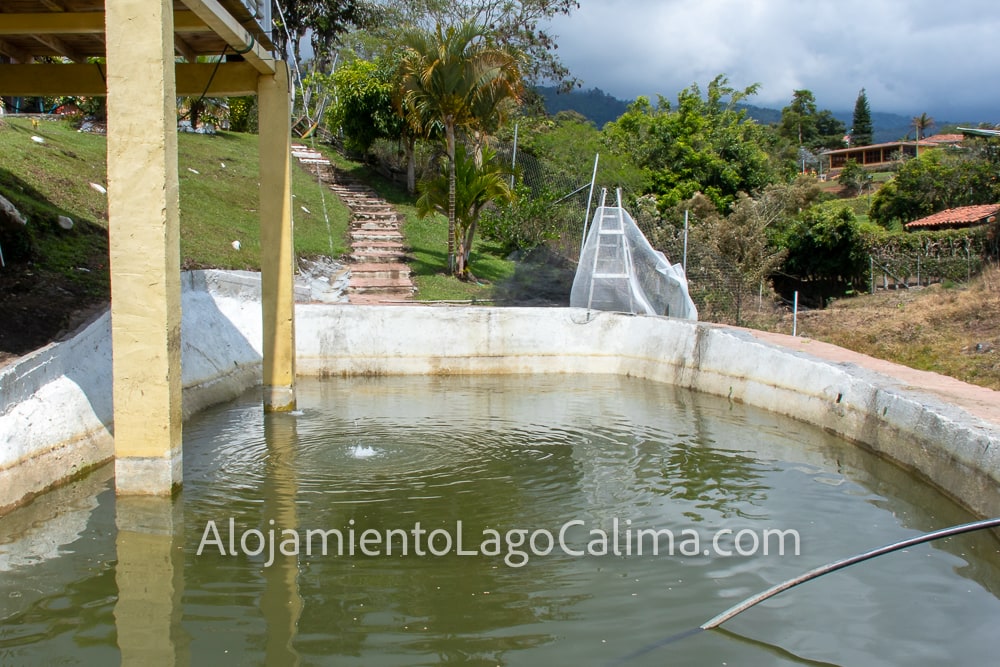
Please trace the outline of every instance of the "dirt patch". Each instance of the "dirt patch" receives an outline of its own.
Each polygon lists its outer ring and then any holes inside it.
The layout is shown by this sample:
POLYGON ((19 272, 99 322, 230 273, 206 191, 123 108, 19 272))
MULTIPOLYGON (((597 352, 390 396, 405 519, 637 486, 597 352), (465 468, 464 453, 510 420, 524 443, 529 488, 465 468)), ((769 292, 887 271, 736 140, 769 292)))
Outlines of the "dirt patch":
MULTIPOLYGON (((842 300, 825 309, 800 313, 798 328, 799 334, 882 359, 896 362, 916 369, 933 371, 971 383, 1000 390, 1000 268, 991 268, 966 286, 934 285, 926 288, 884 292, 842 300)), ((790 332, 790 322, 785 322, 780 330, 790 332)))
POLYGON ((94 295, 87 284, 60 275, 23 265, 10 265, 0 270, 0 352, 0 366, 49 343, 64 338, 108 306, 106 297, 94 295))

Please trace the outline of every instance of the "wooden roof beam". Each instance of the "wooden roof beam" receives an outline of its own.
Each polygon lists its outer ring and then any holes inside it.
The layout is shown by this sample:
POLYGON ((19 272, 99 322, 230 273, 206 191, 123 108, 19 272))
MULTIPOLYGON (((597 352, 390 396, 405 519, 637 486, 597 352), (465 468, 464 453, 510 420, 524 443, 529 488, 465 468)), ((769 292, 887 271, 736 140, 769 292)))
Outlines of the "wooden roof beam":
MULTIPOLYGON (((105 12, 51 12, 49 13, 33 13, 5 14, 0 26, 0 35, 30 35, 45 34, 68 35, 80 34, 93 35, 103 35, 105 31, 105 12)), ((211 28, 194 12, 181 10, 174 13, 174 30, 180 32, 211 32, 211 28)))
POLYGON ((80 55, 63 42, 60 38, 49 35, 33 35, 34 39, 51 49, 57 54, 75 62, 86 62, 86 57, 80 55))
POLYGON ((261 47, 251 33, 234 17, 215 0, 180 0, 184 5, 195 14, 207 25, 261 74, 274 75, 275 71, 275 62, 268 52, 261 47))
POLYGON ((175 50, 178 54, 185 58, 186 62, 193 63, 197 62, 197 55, 193 48, 179 35, 175 34, 174 38, 175 50))
POLYGON ((0 38, 0 54, 3 54, 20 63, 30 63, 33 59, 31 55, 14 45, 0 38))
MULTIPOLYGON (((11 64, 0 66, 0 90, 5 95, 26 97, 71 95, 90 96, 102 96, 107 95, 106 72, 102 64, 11 64)), ((244 96, 257 94, 259 72, 247 62, 226 63, 180 63, 175 66, 177 95, 183 97, 205 94, 212 97, 244 96)))

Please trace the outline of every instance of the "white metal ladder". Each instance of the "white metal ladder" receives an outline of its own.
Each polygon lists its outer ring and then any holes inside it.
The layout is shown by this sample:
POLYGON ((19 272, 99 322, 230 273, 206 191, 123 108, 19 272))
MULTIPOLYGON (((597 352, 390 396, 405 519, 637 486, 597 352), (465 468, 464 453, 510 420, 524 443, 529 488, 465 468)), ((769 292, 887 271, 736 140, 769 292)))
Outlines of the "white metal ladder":
POLYGON ((597 244, 595 249, 587 305, 589 310, 593 305, 595 281, 600 280, 625 280, 625 288, 629 296, 629 311, 634 312, 634 294, 629 282, 632 271, 632 262, 631 249, 626 239, 620 189, 616 189, 617 199, 617 208, 608 210, 605 205, 607 190, 602 188, 599 212, 594 221, 597 227, 597 244), (603 271, 599 272, 598 268, 601 262, 612 265, 620 270, 603 271))

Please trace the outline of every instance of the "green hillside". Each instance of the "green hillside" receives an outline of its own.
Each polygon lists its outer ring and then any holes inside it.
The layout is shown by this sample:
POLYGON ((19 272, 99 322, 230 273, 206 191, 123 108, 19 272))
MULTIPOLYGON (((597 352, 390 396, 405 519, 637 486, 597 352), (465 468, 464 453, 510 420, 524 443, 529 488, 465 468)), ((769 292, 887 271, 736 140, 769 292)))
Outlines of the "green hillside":
MULTIPOLYGON (((25 228, 0 227, 0 243, 5 265, 0 271, 0 353, 20 354, 47 342, 50 337, 78 323, 77 313, 82 307, 103 305, 110 296, 108 264, 105 137, 76 131, 67 121, 41 120, 35 128, 30 118, 6 118, 0 125, 0 194, 14 204, 29 220, 25 228), (72 229, 60 227, 59 215, 73 219, 72 229)), ((258 139, 255 134, 221 133, 215 135, 181 134, 178 139, 182 268, 260 269, 260 250, 258 213, 258 139)), ((299 256, 331 255, 337 258, 346 252, 347 209, 298 165, 293 168, 293 214, 295 222, 295 249, 299 256)))

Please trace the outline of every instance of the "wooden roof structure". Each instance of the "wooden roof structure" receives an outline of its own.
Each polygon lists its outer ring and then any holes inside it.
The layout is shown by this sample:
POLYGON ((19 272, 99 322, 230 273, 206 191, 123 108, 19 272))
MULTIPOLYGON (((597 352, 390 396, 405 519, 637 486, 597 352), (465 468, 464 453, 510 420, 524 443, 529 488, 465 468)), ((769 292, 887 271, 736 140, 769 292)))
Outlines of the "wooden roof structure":
MULTIPOLYGON (((0 64, 38 65, 41 59, 57 59, 65 70, 51 71, 0 68, 0 93, 10 96, 26 95, 103 95, 104 80, 99 65, 89 64, 88 59, 104 57, 106 53, 105 0, 4 0, 0 5, 0 64)), ((177 70, 177 88, 180 95, 200 94, 210 77, 211 63, 196 64, 199 58, 238 54, 256 74, 274 74, 275 47, 267 30, 261 25, 256 8, 268 0, 173 0, 173 37, 175 54, 180 61, 177 70)), ((218 96, 254 93, 256 86, 248 70, 245 82, 238 83, 238 67, 217 72, 210 94, 218 96)))
POLYGON ((270 0, 0 0, 0 95, 7 97, 107 96, 107 181, 113 368, 115 485, 118 495, 170 495, 182 480, 182 422, 180 229, 176 97, 207 95, 215 97, 257 95, 259 123, 259 207, 261 248, 262 396, 265 412, 295 409, 294 260, 291 214, 290 136, 291 94, 288 65, 273 54, 274 45, 264 27, 270 0), (197 62, 210 55, 212 62, 197 62))

